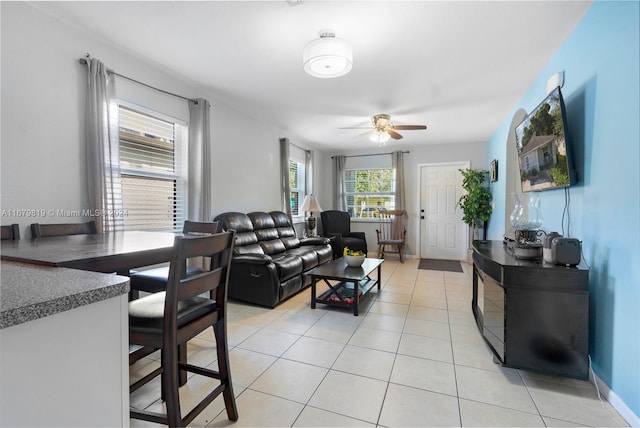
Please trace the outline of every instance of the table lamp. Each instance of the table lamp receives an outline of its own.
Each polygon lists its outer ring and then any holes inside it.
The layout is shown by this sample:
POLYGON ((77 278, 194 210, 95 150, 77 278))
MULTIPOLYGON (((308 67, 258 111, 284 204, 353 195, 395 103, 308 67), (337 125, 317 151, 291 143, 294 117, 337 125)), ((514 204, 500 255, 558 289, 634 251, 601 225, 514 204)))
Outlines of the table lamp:
POLYGON ((305 232, 306 237, 316 236, 315 233, 317 218, 313 216, 313 212, 321 212, 323 211, 318 202, 314 194, 309 194, 311 195, 306 195, 302 206, 300 209, 305 212, 309 212, 309 216, 305 218, 306 225, 305 232))

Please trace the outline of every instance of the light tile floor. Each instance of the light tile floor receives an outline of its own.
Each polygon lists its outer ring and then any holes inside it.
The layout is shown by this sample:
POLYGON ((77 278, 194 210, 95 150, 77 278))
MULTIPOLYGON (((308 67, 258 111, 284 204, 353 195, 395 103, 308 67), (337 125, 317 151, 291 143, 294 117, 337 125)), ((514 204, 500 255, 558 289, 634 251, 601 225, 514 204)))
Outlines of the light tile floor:
MULTIPOLYGON (((365 426, 395 427, 406 426, 444 426, 448 427, 491 426, 628 426, 612 406, 599 398, 594 385, 588 382, 540 375, 496 365, 476 326, 470 309, 471 293, 470 265, 462 264, 464 273, 417 270, 418 260, 408 260, 402 264, 394 260, 386 260, 382 267, 383 289, 369 294, 358 318, 348 311, 318 305, 317 310, 310 309, 310 288, 274 309, 262 308, 230 301, 228 330, 232 376, 240 419, 233 424, 228 420, 220 397, 192 422, 191 426, 236 426, 241 427, 274 426, 297 427, 329 426, 336 427, 365 426)), ((216 366, 213 333, 209 330, 190 342, 188 348, 190 361, 216 366)), ((163 411, 158 378, 130 396, 132 406, 163 411)), ((215 381, 194 375, 180 391, 184 415, 215 381)), ((154 354, 131 367, 130 379, 138 378, 158 366, 158 355, 154 354)), ((131 419, 131 426, 149 426, 153 424, 131 419)))

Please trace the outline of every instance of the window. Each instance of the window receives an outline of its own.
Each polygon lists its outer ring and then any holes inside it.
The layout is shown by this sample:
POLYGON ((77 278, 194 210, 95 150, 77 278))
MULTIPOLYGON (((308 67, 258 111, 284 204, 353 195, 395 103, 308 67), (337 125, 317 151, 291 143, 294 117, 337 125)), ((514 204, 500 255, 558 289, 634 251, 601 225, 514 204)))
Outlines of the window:
POLYGON ((395 205, 395 175, 393 169, 389 168, 382 168, 380 169, 357 169, 345 170, 345 184, 347 204, 347 209, 352 218, 378 218, 378 209, 383 208, 390 209, 394 209, 395 205))
POLYGON ((303 204, 305 193, 304 184, 305 186, 305 164, 294 160, 289 160, 290 193, 292 216, 302 215, 305 213, 300 212, 299 208, 303 204))
POLYGON ((186 182, 184 178, 186 171, 186 157, 184 151, 186 147, 182 139, 186 134, 184 124, 157 114, 144 113, 135 109, 119 105, 120 136, 119 151, 120 160, 123 209, 126 214, 123 218, 123 230, 180 230, 186 217, 186 182))
POLYGON ((306 178, 305 155, 305 151, 295 146, 292 146, 290 150, 289 163, 289 177, 290 191, 291 211, 292 217, 303 217, 305 213, 298 209, 303 205, 306 188, 306 178))

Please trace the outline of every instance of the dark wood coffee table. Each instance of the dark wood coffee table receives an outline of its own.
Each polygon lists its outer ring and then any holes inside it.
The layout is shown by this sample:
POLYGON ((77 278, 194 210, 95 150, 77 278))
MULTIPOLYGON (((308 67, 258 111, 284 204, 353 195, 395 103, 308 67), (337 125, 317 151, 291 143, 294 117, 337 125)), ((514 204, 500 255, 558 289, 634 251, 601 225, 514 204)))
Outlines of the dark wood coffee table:
POLYGON ((384 259, 366 258, 361 267, 348 267, 344 258, 339 258, 315 268, 307 273, 312 277, 311 290, 311 308, 315 310, 317 302, 333 306, 340 307, 353 308, 354 316, 359 316, 359 305, 360 299, 376 285, 380 291, 381 285, 381 266, 384 261, 384 259), (316 283, 321 278, 330 289, 316 297, 316 283), (377 268, 377 277, 372 279, 369 275, 377 268), (337 284, 331 284, 330 280, 339 281, 337 284))

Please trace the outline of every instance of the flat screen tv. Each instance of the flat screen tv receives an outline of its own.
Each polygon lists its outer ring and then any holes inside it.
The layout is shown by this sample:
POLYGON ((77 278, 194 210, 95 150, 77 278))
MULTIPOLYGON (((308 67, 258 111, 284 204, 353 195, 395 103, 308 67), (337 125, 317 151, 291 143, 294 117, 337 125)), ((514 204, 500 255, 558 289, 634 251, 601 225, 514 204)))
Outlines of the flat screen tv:
POLYGON ((577 180, 573 165, 571 143, 567 129, 566 114, 563 98, 559 87, 557 87, 515 128, 517 149, 522 191, 526 192, 562 188, 576 184, 577 180))

